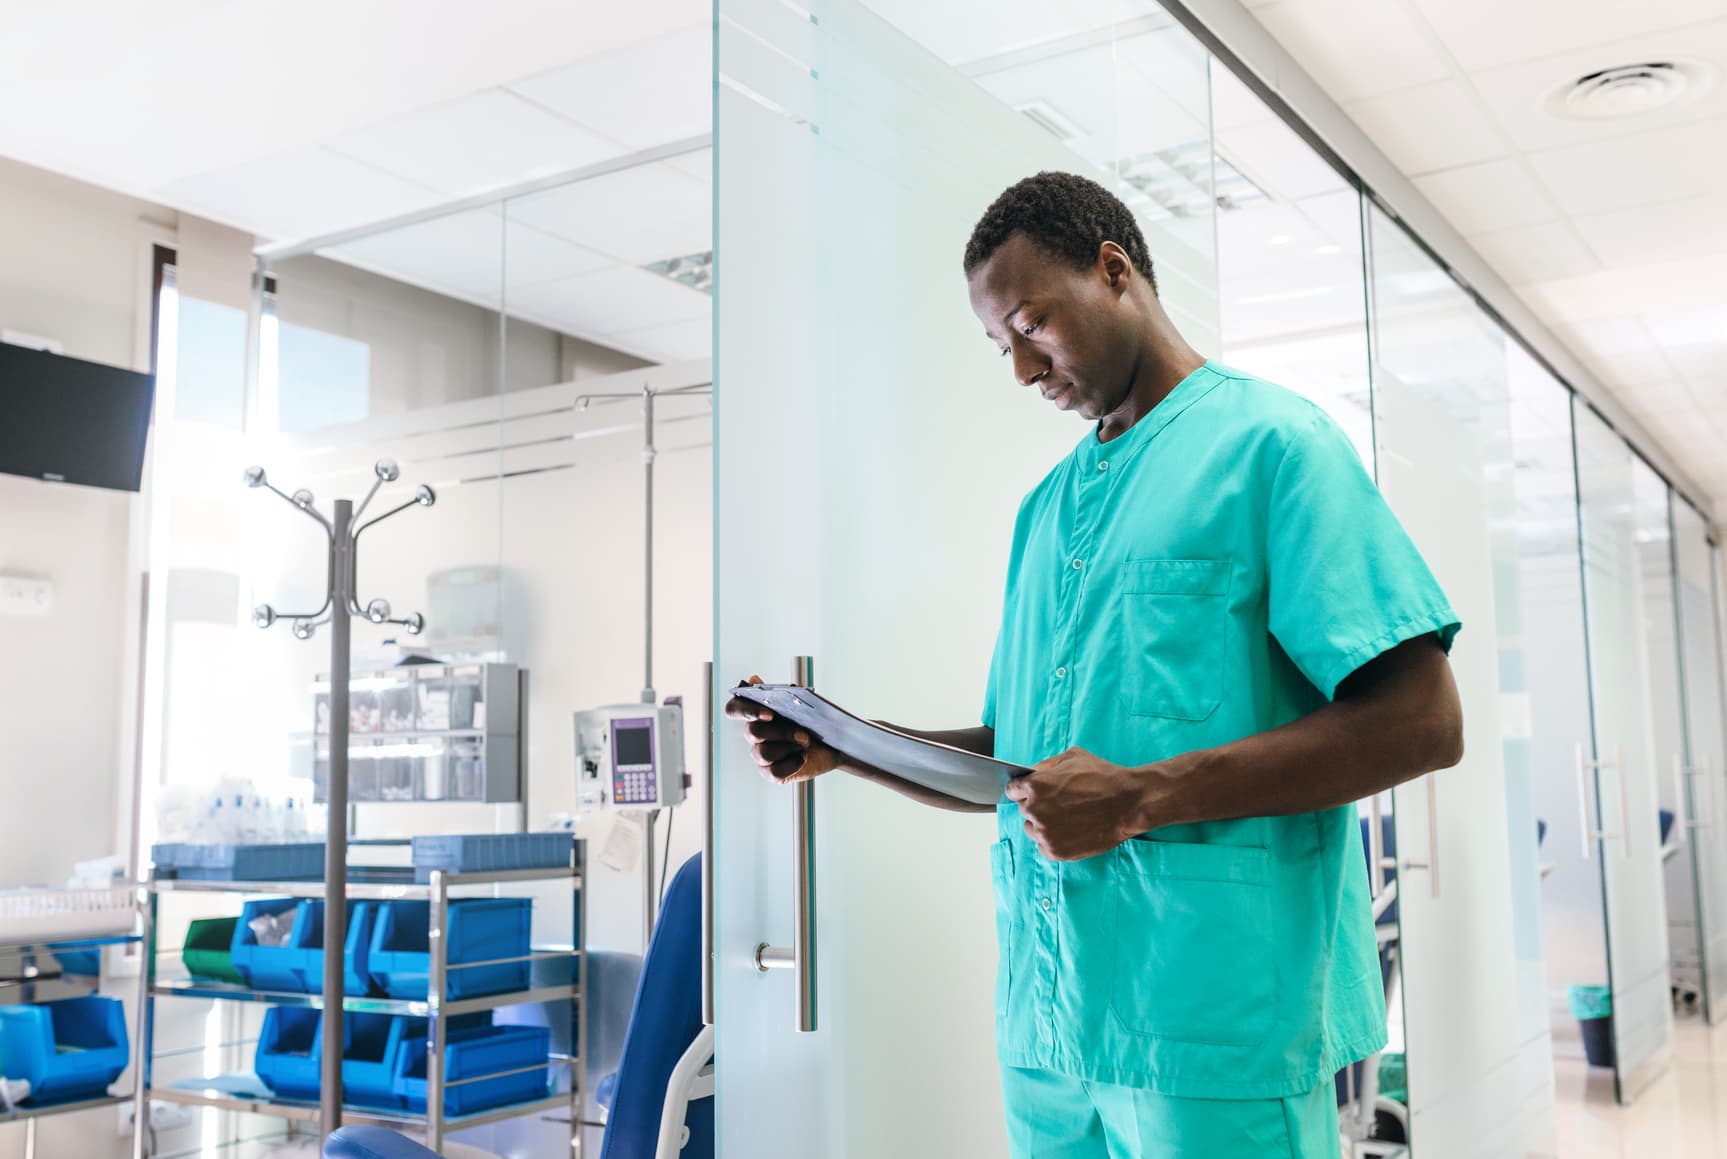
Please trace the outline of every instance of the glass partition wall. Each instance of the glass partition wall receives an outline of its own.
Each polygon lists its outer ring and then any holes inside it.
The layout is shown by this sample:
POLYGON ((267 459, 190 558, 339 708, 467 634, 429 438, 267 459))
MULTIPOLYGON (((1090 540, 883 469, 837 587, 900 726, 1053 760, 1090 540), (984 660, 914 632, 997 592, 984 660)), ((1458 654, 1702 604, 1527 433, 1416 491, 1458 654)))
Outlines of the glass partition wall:
MULTIPOLYGON (((415 487, 429 484, 437 499, 369 529, 360 541, 359 603, 387 599, 393 619, 423 613, 424 634, 353 620, 355 734, 350 738, 353 835, 365 839, 545 828, 571 819, 593 849, 582 912, 590 948, 641 954, 649 836, 637 817, 578 811, 570 712, 639 700, 645 687, 687 699, 689 735, 704 735, 703 663, 709 656, 711 527, 711 150, 704 148, 382 229, 265 262, 254 316, 256 364, 247 372, 243 335, 221 381, 244 386, 230 407, 173 410, 151 486, 167 613, 152 692, 165 707, 144 818, 203 801, 224 781, 246 785, 268 804, 291 800, 316 834, 331 730, 317 710, 327 697, 328 628, 302 642, 284 624, 264 633, 251 626, 251 608, 265 602, 286 613, 318 608, 325 585, 323 529, 273 496, 241 485, 242 470, 257 463, 285 493, 306 489, 323 512, 334 498, 364 499, 384 458, 401 471, 373 497, 367 518, 413 500, 415 487), (649 637, 644 391, 654 391, 654 633, 649 637), (483 665, 509 665, 523 673, 515 713, 496 691, 483 665), (441 662, 404 673, 396 664, 410 653, 441 662)), ((227 350, 226 329, 187 325, 189 303, 173 300, 163 316, 181 365, 227 350)), ((506 1154, 556 1144, 565 1127, 531 1124, 485 1129, 466 1140, 506 1154)), ((700 825, 661 819, 652 856, 655 880, 700 847, 700 825)), ((535 943, 569 943, 576 918, 568 906, 536 905, 535 943)), ((163 1061, 163 1082, 210 1069, 213 1059, 195 1053, 163 1061)), ((248 1066, 250 1046, 223 1051, 222 1068, 248 1066)), ((234 1026, 212 1041, 244 1043, 257 1029, 234 1026)), ((370 847, 371 862, 406 857, 406 850, 370 847)), ((616 1058, 592 1058, 597 1082, 616 1058)))
POLYGON ((1618 1094, 1628 1102, 1667 1066, 1672 1029, 1666 901, 1663 879, 1663 832, 1658 806, 1657 730, 1640 539, 1665 539, 1664 485, 1594 411, 1574 401, 1574 426, 1591 698, 1591 742, 1580 755, 1585 803, 1603 884, 1618 1094))
MULTIPOLYGON (((1727 810, 1723 809, 1727 752, 1724 733, 1721 639, 1713 567, 1715 551, 1704 520, 1688 502, 1670 493, 1675 602, 1684 725, 1684 748, 1672 756, 1674 773, 1671 809, 1676 815, 1675 841, 1689 845, 1690 857, 1680 859, 1685 871, 1678 875, 1678 897, 1689 888, 1692 904, 1688 915, 1677 900, 1669 919, 1675 929, 1675 983, 1679 981, 1680 944, 1691 952, 1686 962, 1695 970, 1695 999, 1682 991, 1678 997, 1685 1006, 1701 1000, 1703 1017, 1711 1027, 1727 1017, 1727 810), (1693 921, 1689 932, 1678 929, 1682 913, 1693 921)), ((1670 870, 1669 901, 1676 898, 1670 870)))

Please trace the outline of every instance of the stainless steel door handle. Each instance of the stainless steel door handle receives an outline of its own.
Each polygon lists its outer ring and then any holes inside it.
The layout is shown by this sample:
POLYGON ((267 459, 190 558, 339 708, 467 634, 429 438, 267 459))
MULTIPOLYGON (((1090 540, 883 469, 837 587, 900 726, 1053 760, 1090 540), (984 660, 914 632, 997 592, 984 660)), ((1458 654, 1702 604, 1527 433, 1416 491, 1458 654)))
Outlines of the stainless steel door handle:
POLYGON ((1428 844, 1428 857, 1426 861, 1405 860, 1401 862, 1401 869, 1419 869, 1428 871, 1431 897, 1437 900, 1441 895, 1439 860, 1439 827, 1436 773, 1430 772, 1426 776, 1428 844))
POLYGON ((1627 787, 1622 748, 1615 746, 1615 760, 1602 762, 1588 760, 1583 742, 1576 745, 1576 766, 1580 813, 1583 857, 1591 858, 1594 840, 1620 840, 1626 857, 1631 858, 1630 830, 1631 826, 1627 787), (1589 814, 1588 772, 1609 768, 1614 769, 1618 782, 1621 811, 1621 832, 1612 832, 1594 827, 1589 814))
MULTIPOLYGON (((815 783, 806 780, 795 787, 794 816, 794 918, 793 945, 789 949, 762 943, 757 947, 756 962, 759 970, 790 969, 795 972, 797 999, 796 1027, 799 1032, 810 1033, 817 1029, 817 951, 815 853, 815 783)), ((796 685, 813 689, 814 677, 813 658, 801 655, 795 659, 796 685)))
POLYGON ((1677 845, 1683 846, 1687 840, 1687 830, 1693 826, 1688 816, 1686 785, 1687 769, 1684 763, 1683 754, 1675 751, 1673 761, 1673 773, 1675 797, 1675 821, 1674 825, 1675 841, 1677 845))

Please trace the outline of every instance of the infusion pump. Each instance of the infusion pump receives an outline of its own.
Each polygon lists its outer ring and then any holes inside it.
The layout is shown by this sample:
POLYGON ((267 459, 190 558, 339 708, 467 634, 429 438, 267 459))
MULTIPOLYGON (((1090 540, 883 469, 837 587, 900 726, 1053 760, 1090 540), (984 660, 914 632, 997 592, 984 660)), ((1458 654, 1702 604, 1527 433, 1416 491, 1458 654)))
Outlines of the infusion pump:
POLYGON ((657 809, 674 807, 685 800, 686 784, 681 702, 669 699, 665 705, 645 704, 617 705, 574 713, 577 791, 578 807, 585 811, 609 807, 624 809, 657 809))

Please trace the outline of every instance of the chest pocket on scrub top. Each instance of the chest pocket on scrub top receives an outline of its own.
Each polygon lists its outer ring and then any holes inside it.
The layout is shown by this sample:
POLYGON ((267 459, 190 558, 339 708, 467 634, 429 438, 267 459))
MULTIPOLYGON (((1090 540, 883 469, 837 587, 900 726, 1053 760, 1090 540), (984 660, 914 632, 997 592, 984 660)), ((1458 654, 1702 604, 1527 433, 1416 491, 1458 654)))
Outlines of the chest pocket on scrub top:
POLYGON ((1121 687, 1130 714, 1196 721, 1209 717, 1222 700, 1230 563, 1225 560, 1130 560, 1123 565, 1122 600, 1124 654, 1121 687))

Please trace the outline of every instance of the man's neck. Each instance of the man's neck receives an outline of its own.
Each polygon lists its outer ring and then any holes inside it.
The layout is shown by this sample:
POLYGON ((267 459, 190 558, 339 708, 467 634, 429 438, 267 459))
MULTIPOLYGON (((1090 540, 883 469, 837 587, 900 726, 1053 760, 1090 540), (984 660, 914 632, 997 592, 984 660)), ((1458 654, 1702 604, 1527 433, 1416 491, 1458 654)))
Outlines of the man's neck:
POLYGON ((1183 381, 1205 363, 1205 359, 1177 336, 1152 330, 1148 337, 1137 364, 1130 389, 1122 405, 1098 422, 1098 440, 1107 443, 1120 436, 1149 414, 1183 381))

